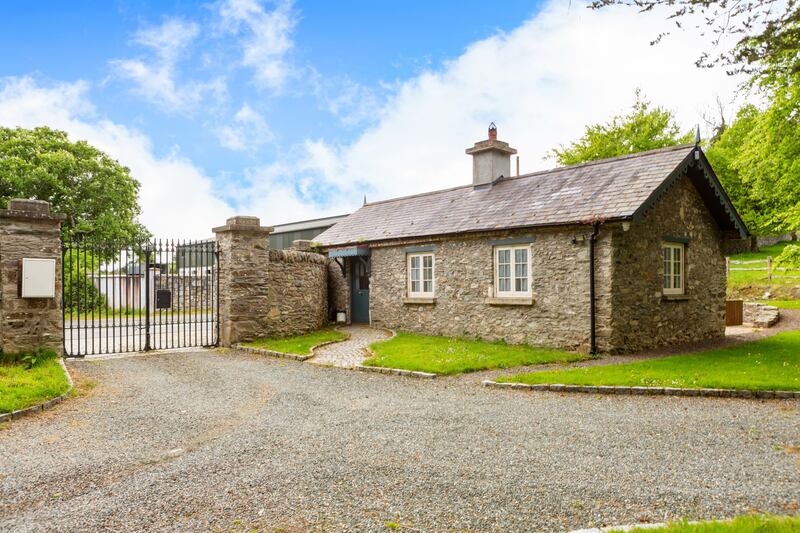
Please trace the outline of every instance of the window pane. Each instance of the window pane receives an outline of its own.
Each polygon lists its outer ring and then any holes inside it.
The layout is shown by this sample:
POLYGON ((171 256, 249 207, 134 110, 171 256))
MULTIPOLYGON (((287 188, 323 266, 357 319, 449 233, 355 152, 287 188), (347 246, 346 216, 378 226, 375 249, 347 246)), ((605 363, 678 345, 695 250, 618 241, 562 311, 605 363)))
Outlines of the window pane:
POLYGON ((420 282, 417 280, 412 280, 411 285, 411 292, 420 292, 420 282))
POLYGON ((510 249, 502 249, 497 251, 497 264, 498 292, 511 292, 512 288, 511 251, 510 249))
POLYGON ((664 266, 663 264, 664 272, 664 277, 663 288, 667 289, 671 288, 671 248, 665 246, 663 249, 664 266))
POLYGON ((514 270, 515 276, 515 291, 520 292, 527 292, 528 288, 528 250, 523 248, 514 250, 515 258, 515 266, 514 270))
POLYGON ((423 283, 423 292, 428 293, 432 293, 433 291, 433 282, 429 280, 425 280, 423 283))

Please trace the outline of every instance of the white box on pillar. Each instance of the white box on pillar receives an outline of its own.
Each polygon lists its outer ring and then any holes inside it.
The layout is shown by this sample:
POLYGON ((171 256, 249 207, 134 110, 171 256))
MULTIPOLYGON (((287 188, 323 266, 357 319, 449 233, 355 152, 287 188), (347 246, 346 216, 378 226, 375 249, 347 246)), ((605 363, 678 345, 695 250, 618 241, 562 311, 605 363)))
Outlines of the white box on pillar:
POLYGON ((21 261, 22 272, 21 293, 21 298, 55 298, 55 283, 56 259, 23 258, 21 261))

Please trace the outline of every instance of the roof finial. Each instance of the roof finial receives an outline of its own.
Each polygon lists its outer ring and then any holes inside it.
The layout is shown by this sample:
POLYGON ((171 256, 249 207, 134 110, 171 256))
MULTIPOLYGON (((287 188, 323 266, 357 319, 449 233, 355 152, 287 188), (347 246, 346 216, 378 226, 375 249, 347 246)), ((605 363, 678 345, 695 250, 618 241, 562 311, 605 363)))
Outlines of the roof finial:
POLYGON ((698 146, 700 145, 701 139, 699 124, 696 127, 695 141, 695 145, 698 146))
POLYGON ((367 198, 365 193, 363 201, 363 205, 366 205, 367 203, 367 198))

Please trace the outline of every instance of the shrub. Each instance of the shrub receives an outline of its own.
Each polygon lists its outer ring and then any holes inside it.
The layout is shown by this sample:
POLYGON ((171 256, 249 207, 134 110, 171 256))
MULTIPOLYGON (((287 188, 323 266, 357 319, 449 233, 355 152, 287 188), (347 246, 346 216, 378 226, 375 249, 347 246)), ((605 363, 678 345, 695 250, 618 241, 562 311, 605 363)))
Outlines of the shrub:
POLYGON ((783 251, 775 259, 776 266, 789 269, 800 268, 800 245, 796 244, 792 244, 784 247, 783 251))

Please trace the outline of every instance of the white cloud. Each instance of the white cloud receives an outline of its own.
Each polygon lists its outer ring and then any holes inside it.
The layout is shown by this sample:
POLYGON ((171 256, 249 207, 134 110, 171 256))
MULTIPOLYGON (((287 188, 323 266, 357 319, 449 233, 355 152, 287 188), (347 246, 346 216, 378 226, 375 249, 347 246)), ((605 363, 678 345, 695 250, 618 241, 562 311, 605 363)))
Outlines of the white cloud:
POLYGON ((278 0, 273 10, 267 10, 259 0, 224 0, 218 4, 218 12, 220 19, 220 27, 224 31, 241 37, 242 56, 241 65, 254 69, 254 81, 261 87, 273 90, 280 89, 293 70, 286 60, 286 55, 293 46, 291 35, 297 21, 292 10, 291 0, 278 0))
MULTIPOLYGON (((320 100, 325 110, 336 116, 344 126, 353 126, 374 123, 379 117, 383 103, 379 91, 359 83, 346 76, 325 78, 312 69, 308 69, 315 94, 320 100)), ((385 90, 381 92, 389 92, 385 90)))
POLYGON ((231 124, 222 127, 217 130, 217 136, 222 146, 235 151, 251 151, 273 140, 274 135, 261 115, 246 103, 236 113, 231 124))
POLYGON ((139 30, 134 36, 132 41, 152 51, 152 58, 119 59, 112 60, 111 65, 117 76, 133 82, 135 92, 167 111, 188 112, 192 111, 207 97, 211 97, 218 101, 225 98, 227 91, 225 81, 220 77, 205 81, 187 81, 180 84, 177 80, 177 64, 198 36, 200 30, 197 24, 177 19, 168 19, 163 24, 139 30))
POLYGON ((730 102, 739 80, 729 77, 721 70, 697 69, 692 62, 709 43, 691 32, 679 32, 655 47, 648 43, 669 25, 659 13, 640 15, 634 9, 615 7, 590 12, 581 4, 568 5, 552 0, 539 13, 513 31, 472 43, 461 56, 404 82, 377 112, 379 120, 350 145, 338 146, 319 140, 307 142, 301 159, 311 166, 320 187, 337 186, 338 192, 329 198, 340 203, 338 210, 357 207, 365 192, 373 200, 469 183, 471 179, 471 162, 463 149, 484 138, 490 121, 498 123, 500 137, 519 150, 522 172, 554 166, 554 162, 542 160, 550 149, 580 136, 586 124, 604 121, 631 106, 637 86, 655 103, 674 110, 679 123, 687 129, 702 121, 701 114, 714 106, 717 95, 730 102))
POLYGON ((151 140, 138 131, 96 116, 87 97, 88 86, 85 82, 59 83, 49 86, 40 85, 30 77, 0 79, 0 124, 10 127, 33 127, 45 125, 68 132, 72 140, 86 140, 130 168, 132 176, 140 181, 141 222, 158 236, 199 238, 211 235, 211 227, 223 224, 226 218, 233 214, 233 209, 218 198, 210 178, 206 176, 188 160, 176 152, 161 158, 154 155, 151 140))

